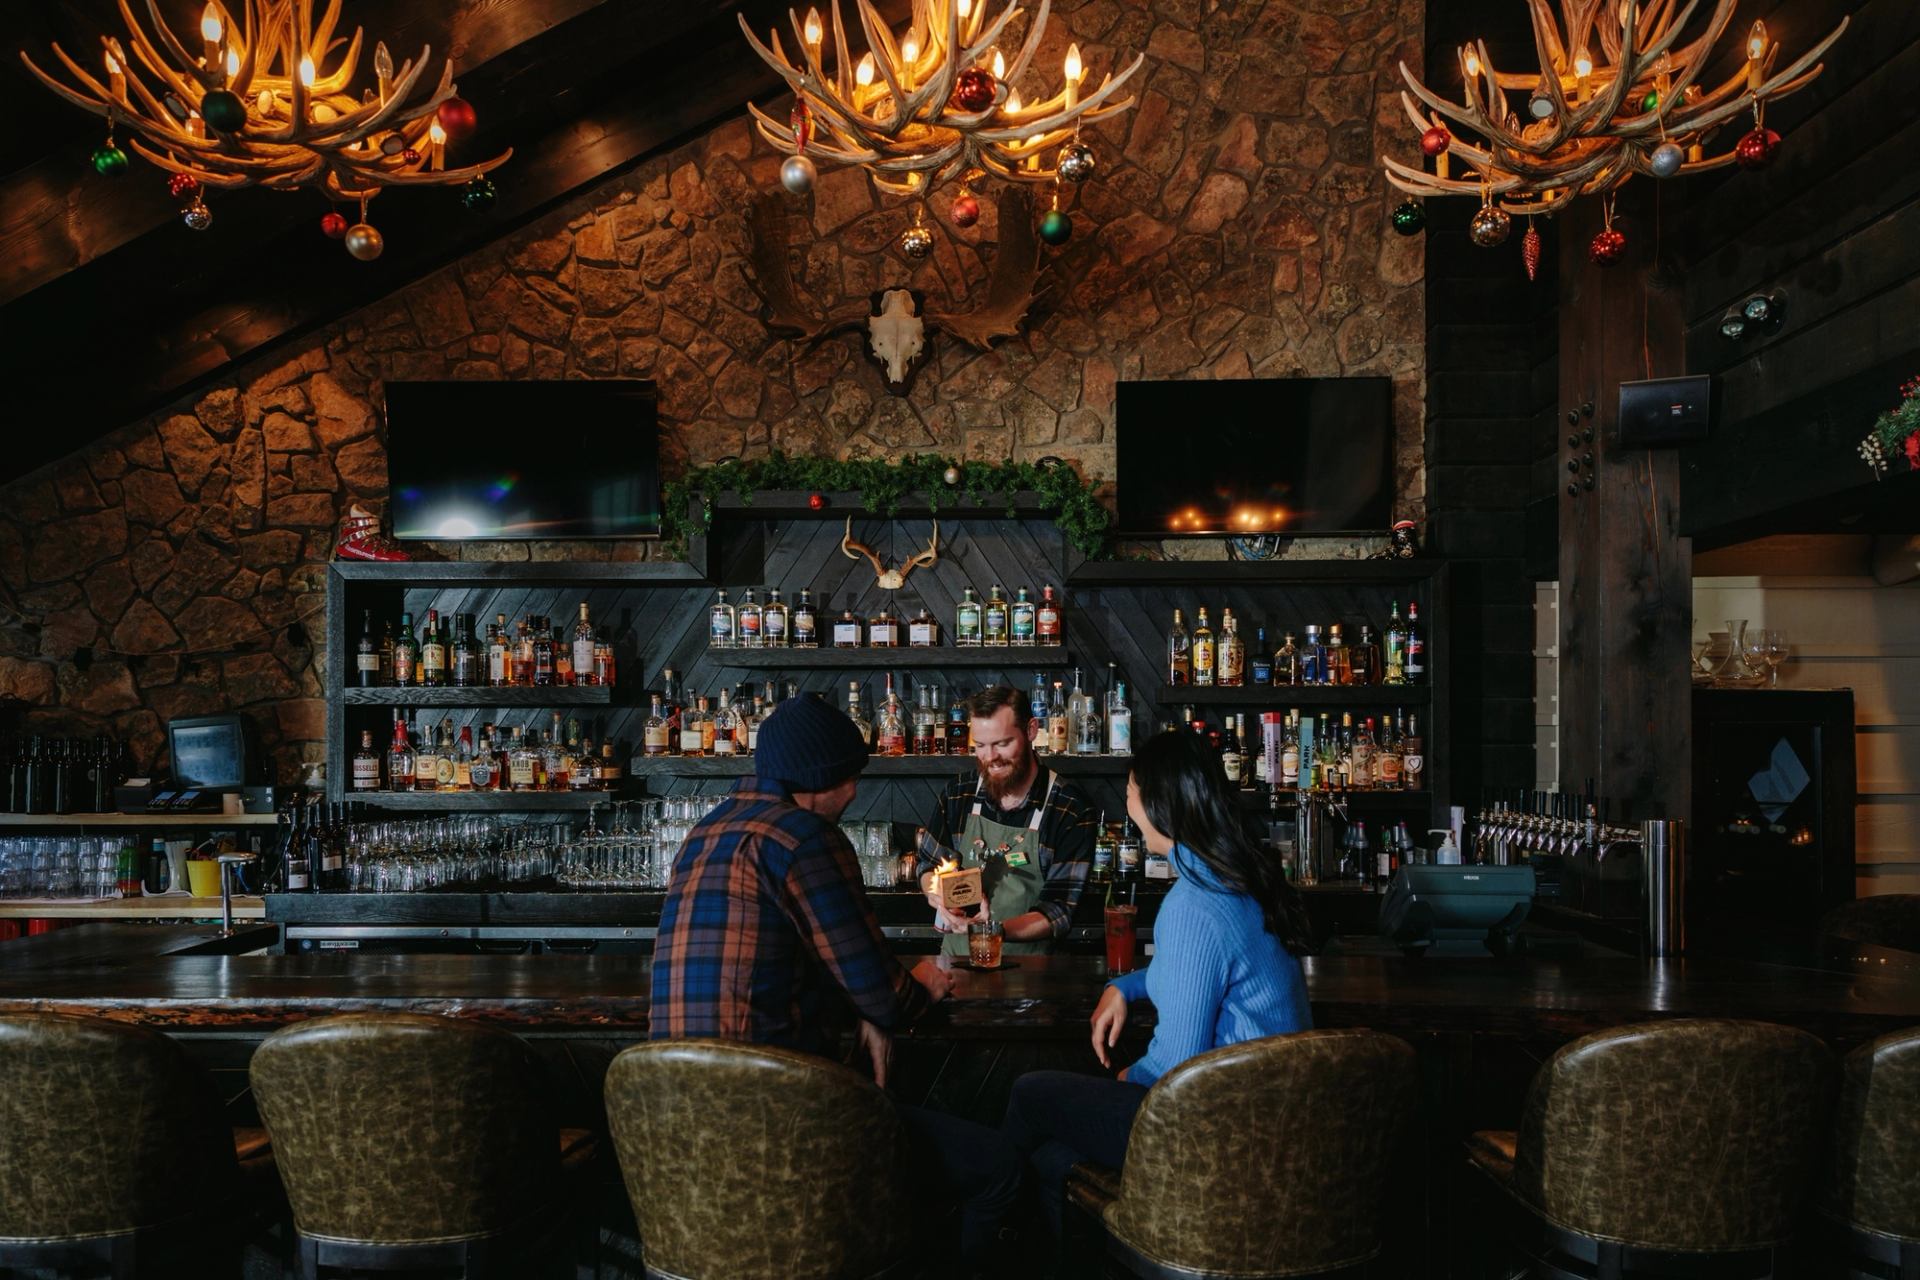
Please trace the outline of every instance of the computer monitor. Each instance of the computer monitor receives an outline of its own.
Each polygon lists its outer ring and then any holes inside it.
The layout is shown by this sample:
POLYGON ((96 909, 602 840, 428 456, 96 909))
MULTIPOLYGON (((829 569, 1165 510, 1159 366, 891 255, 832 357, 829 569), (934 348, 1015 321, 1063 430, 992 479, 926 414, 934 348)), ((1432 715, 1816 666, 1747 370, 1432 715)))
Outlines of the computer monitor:
POLYGON ((1379 929, 1382 936, 1409 950, 1422 950, 1435 941, 1483 939, 1495 954, 1505 954, 1532 905, 1537 885, 1532 866, 1408 865, 1395 873, 1380 907, 1379 929))
POLYGON ((177 786, 199 788, 203 790, 238 789, 246 780, 247 757, 243 719, 235 713, 200 717, 178 718, 169 721, 168 730, 174 782, 177 786))

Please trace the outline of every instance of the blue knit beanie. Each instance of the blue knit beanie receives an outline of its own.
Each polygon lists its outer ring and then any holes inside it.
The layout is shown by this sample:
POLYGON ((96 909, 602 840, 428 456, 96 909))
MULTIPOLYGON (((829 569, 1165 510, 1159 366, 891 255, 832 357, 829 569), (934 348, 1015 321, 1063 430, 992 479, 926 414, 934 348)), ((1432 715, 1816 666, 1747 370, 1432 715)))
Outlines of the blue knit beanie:
POLYGON ((758 778, 793 791, 813 792, 830 790, 863 770, 870 756, 866 745, 850 718, 812 693, 780 702, 759 728, 754 765, 758 778))

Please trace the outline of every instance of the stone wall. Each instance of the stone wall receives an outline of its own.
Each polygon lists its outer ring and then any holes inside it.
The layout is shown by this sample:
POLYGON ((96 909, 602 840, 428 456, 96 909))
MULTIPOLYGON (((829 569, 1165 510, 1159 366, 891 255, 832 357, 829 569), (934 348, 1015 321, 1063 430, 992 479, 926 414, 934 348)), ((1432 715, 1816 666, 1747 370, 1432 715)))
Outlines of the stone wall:
MULTIPOLYGON (((1076 230, 1066 247, 1046 250, 1045 289, 1025 335, 982 355, 940 336, 909 398, 889 396, 849 334, 804 350, 768 335, 740 267, 746 202, 775 186, 778 158, 739 120, 605 184, 556 213, 6 490, 0 508, 0 574, 14 615, 0 630, 0 695, 32 704, 26 722, 56 732, 113 730, 152 762, 167 718, 237 707, 251 717, 285 778, 298 758, 318 758, 323 725, 319 655, 325 560, 348 502, 384 507, 385 463, 378 407, 384 379, 650 377, 659 383, 669 467, 735 454, 951 452, 992 459, 1059 454, 1097 478, 1112 476, 1114 387, 1118 380, 1386 373, 1396 380, 1400 508, 1417 515, 1424 505, 1422 242, 1388 235, 1376 155, 1406 142, 1397 104, 1397 62, 1420 63, 1424 9, 1416 0, 1273 0, 1205 7, 1198 0, 1066 0, 1034 65, 1057 68, 1069 40, 1079 41, 1096 80, 1124 54, 1145 50, 1136 109, 1092 131, 1099 176, 1063 196, 1076 230)), ((991 198, 979 225, 962 231, 944 221, 950 192, 935 197, 936 253, 912 265, 893 247, 910 214, 876 198, 857 172, 825 173, 797 225, 796 277, 822 308, 904 279, 955 309, 984 284, 996 232, 991 198)), ((454 554, 556 557, 573 548, 509 543, 454 554)))

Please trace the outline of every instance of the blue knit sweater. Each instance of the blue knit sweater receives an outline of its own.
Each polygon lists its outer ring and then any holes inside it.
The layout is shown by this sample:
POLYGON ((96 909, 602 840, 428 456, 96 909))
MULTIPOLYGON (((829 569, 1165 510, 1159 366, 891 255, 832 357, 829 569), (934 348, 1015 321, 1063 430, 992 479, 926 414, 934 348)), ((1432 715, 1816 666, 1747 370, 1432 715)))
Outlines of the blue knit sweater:
POLYGON ((1127 1080, 1147 1086, 1188 1058, 1215 1047, 1311 1028, 1311 1015, 1301 965, 1263 925, 1261 909, 1251 897, 1227 889, 1200 858, 1177 844, 1172 855, 1180 876, 1163 903, 1154 925, 1154 959, 1147 967, 1111 980, 1129 1003, 1148 998, 1154 1004, 1159 1022, 1147 1053, 1128 1070, 1127 1080))

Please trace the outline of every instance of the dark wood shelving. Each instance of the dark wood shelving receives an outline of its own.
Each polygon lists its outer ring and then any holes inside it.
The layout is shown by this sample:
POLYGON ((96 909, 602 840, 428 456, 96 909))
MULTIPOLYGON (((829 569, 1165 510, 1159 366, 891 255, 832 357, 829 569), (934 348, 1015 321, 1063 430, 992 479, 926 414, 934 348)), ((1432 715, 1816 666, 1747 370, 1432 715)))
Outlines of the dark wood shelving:
MULTIPOLYGON (((636 777, 750 777, 754 770, 752 757, 706 757, 656 756, 632 759, 629 772, 636 777)), ((863 773, 862 777, 951 777, 967 772, 973 767, 969 756, 932 756, 872 757, 863 773)), ((1047 755, 1041 758, 1043 764, 1063 775, 1124 775, 1130 766, 1130 757, 1084 757, 1047 755)))
POLYGON ((943 647, 841 648, 708 648, 705 656, 716 665, 732 668, 773 669, 940 668, 996 669, 1006 667, 1066 668, 1074 663, 1066 647, 943 647))
POLYGON ((1334 706, 1405 706, 1424 705, 1430 701, 1430 688, 1426 685, 1402 686, 1372 685, 1350 686, 1313 685, 1304 686, 1247 685, 1235 687, 1201 687, 1185 686, 1166 688, 1156 700, 1157 706, 1233 706, 1262 705, 1277 709, 1283 706, 1327 705, 1334 706))
POLYGON ((330 567, 342 580, 358 584, 409 586, 443 586, 505 584, 540 586, 589 585, 682 586, 697 585, 707 581, 691 564, 676 561, 618 562, 590 561, 514 561, 390 562, 334 561, 330 567))
POLYGON ((364 803, 374 808, 393 811, 582 812, 593 806, 631 797, 625 792, 589 791, 543 791, 525 792, 503 791, 422 791, 404 792, 347 792, 344 799, 364 803))
MULTIPOLYGON (((1427 811, 1433 802, 1432 792, 1424 788, 1413 790, 1352 790, 1336 793, 1337 802, 1346 805, 1350 811, 1363 815, 1377 809, 1427 811)), ((1244 809, 1269 810, 1269 802, 1266 790, 1236 792, 1237 799, 1244 809)), ((1292 797, 1293 793, 1283 793, 1281 807, 1282 811, 1291 812, 1298 804, 1292 797)))
POLYGON ((1381 585, 1425 583, 1443 566, 1443 560, 1408 560, 1140 561, 1088 561, 1071 570, 1067 576, 1068 587, 1115 586, 1188 586, 1211 585, 1234 586, 1339 583, 1381 585))
POLYGON ((350 706, 441 707, 545 707, 608 706, 619 700, 620 686, 510 687, 346 687, 341 694, 343 704, 350 706))
POLYGON ((824 504, 816 508, 810 503, 814 495, 805 490, 757 491, 749 503, 730 491, 713 495, 712 511, 717 516, 769 519, 854 520, 937 518, 994 518, 1049 518, 1058 510, 1033 491, 1016 492, 1010 504, 1004 495, 994 495, 976 503, 956 489, 933 496, 923 490, 903 494, 891 511, 867 511, 858 492, 837 491, 820 494, 824 504))

